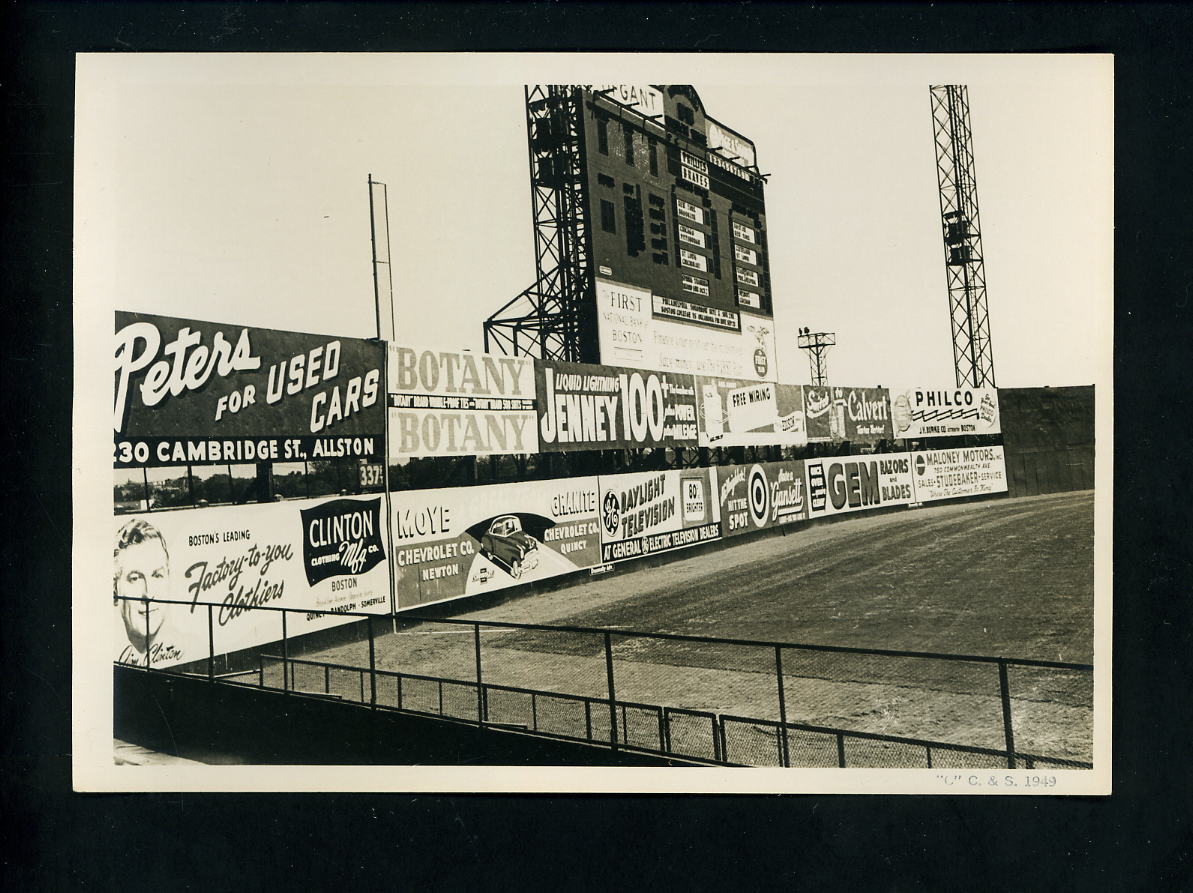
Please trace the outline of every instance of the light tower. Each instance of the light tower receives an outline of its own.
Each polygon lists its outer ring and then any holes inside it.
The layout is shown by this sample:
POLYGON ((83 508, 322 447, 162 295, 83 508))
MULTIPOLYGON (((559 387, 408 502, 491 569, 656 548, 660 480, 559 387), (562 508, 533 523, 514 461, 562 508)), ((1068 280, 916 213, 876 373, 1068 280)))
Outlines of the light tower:
POLYGON ((596 358, 596 344, 584 340, 585 314, 593 313, 590 297, 593 289, 593 273, 590 260, 591 239, 587 229, 587 185, 581 117, 583 95, 580 87, 565 85, 532 85, 525 88, 536 268, 536 282, 505 304, 484 323, 485 351, 544 359, 593 362, 596 358))
POLYGON ((995 381, 980 232, 967 89, 965 85, 930 86, 935 146, 956 381, 957 386, 995 386, 995 381))
POLYGON ((798 344, 799 348, 807 351, 809 355, 811 378, 812 385, 822 387, 827 384, 827 367, 826 356, 829 349, 836 344, 835 333, 831 332, 822 332, 812 333, 808 327, 800 327, 798 337, 798 344))

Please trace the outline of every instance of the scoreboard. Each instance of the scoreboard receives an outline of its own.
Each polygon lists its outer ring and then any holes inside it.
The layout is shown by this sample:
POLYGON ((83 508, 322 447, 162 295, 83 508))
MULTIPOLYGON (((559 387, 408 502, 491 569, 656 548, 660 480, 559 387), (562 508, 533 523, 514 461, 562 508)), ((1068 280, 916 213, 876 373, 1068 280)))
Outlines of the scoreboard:
POLYGON ((580 116, 596 309, 600 363, 775 381, 774 333, 763 186, 752 141, 709 116, 694 88, 686 85, 582 85, 580 116))

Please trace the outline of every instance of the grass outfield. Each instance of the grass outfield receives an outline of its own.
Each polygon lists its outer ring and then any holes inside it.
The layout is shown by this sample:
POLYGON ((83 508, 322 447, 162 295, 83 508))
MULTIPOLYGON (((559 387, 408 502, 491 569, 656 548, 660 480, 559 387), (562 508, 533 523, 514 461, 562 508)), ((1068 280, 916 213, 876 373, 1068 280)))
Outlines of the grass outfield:
MULTIPOLYGON (((480 619, 677 633, 721 637, 1092 663, 1093 573, 1093 496, 1086 492, 933 507, 813 525, 640 571, 603 578, 458 616, 480 619)), ((998 748, 1004 746, 996 667, 988 665, 828 655, 788 650, 783 655, 788 721, 998 748)), ((738 646, 684 644, 621 638, 614 644, 618 698, 774 720, 778 715, 773 650, 738 646)), ((487 629, 482 640, 484 679, 489 682, 598 697, 607 691, 601 637, 487 629)), ((1089 677, 1080 674, 1011 668, 1010 683, 1017 748, 1022 751, 1088 760, 1092 751, 1089 677)), ((378 640, 378 668, 462 679, 476 678, 471 630, 429 622, 378 640)), ((353 664, 366 660, 359 645, 346 645, 307 657, 353 664)))

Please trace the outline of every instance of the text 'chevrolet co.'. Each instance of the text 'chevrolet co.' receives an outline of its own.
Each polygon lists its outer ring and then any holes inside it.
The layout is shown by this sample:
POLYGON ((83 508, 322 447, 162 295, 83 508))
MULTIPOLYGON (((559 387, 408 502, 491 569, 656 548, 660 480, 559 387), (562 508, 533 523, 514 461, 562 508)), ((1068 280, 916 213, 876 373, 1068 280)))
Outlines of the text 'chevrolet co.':
POLYGON ((116 315, 114 403, 114 464, 118 467, 190 465, 381 456, 384 441, 383 350, 378 342, 253 328, 118 311, 116 315))
POLYGON ((393 493, 393 536, 399 609, 501 589, 594 566, 600 562, 600 532, 598 526, 598 483, 593 477, 393 493))
POLYGON ((385 518, 380 497, 309 500, 122 516, 115 518, 114 589, 116 660, 126 664, 161 667, 184 664, 283 639, 283 621, 287 636, 295 636, 347 622, 344 612, 384 614, 390 611, 385 518), (297 609, 283 615, 277 608, 297 609))

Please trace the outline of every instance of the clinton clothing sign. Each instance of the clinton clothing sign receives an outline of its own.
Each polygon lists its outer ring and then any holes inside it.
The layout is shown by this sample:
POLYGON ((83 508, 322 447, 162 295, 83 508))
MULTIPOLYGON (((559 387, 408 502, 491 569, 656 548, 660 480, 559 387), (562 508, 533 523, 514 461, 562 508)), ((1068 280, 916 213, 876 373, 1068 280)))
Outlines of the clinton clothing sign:
POLYGON ((704 446, 732 446, 765 445, 804 446, 807 442, 803 389, 800 385, 777 384, 772 382, 752 382, 714 377, 698 377, 696 381, 699 400, 699 445, 704 446))
POLYGON ((114 520, 114 595, 130 597, 138 601, 114 600, 114 658, 119 662, 145 666, 147 651, 152 666, 171 666, 208 658, 210 651, 207 607, 198 602, 212 602, 211 625, 215 654, 225 654, 282 639, 282 612, 260 608, 293 608, 286 616, 286 635, 297 636, 355 620, 343 612, 389 613, 390 605, 385 520, 380 498, 311 500, 117 516, 114 520), (161 600, 183 602, 179 604, 160 604, 161 600))
POLYGON ((893 438, 887 390, 880 388, 827 387, 807 386, 804 390, 808 440, 816 442, 838 441, 871 442, 893 438))
POLYGON ((643 371, 614 367, 569 363, 548 363, 539 361, 534 363, 538 399, 538 433, 540 449, 565 451, 618 448, 695 446, 697 442, 695 391, 692 375, 643 371))
POLYGON ((385 432, 382 390, 383 349, 378 342, 271 330, 117 311, 115 319, 114 459, 116 467, 128 467, 380 456, 385 432))
POLYGON ((971 388, 967 387, 938 389, 905 387, 891 390, 890 397, 894 437, 912 439, 965 434, 995 434, 1001 432, 997 390, 993 388, 971 388))
POLYGON ((809 506, 809 517, 814 518, 893 505, 907 505, 915 501, 912 482, 911 457, 907 452, 867 456, 856 456, 810 460, 805 461, 809 506))
POLYGON ((1007 488, 1003 446, 991 446, 927 451, 913 453, 915 498, 920 502, 1004 492, 1007 488))
POLYGON ((537 452, 534 367, 531 359, 419 348, 389 343, 388 388, 391 458, 537 452))
POLYGON ((716 466, 722 534, 729 536, 807 519, 807 489, 803 461, 760 462, 752 465, 716 466))
POLYGON ((600 477, 600 522, 602 546, 602 563, 624 560, 697 544, 719 538, 720 505, 715 496, 715 468, 634 473, 600 477))
POLYGON ((397 607, 404 608, 487 592, 564 574, 600 563, 600 535, 598 527, 598 485, 596 477, 588 477, 434 490, 397 492, 392 495, 394 556, 397 575, 397 607))

